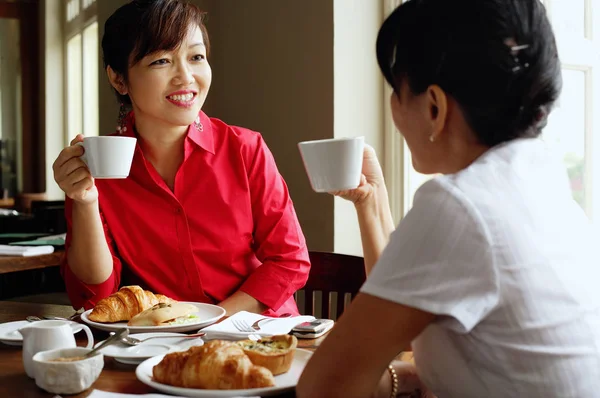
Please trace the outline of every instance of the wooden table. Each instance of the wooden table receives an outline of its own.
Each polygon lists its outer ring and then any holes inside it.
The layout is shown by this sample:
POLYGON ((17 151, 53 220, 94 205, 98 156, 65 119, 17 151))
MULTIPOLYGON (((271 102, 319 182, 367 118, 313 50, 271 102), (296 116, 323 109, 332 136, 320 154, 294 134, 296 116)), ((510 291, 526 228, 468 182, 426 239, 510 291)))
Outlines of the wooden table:
POLYGON ((18 256, 20 257, 0 256, 0 274, 23 271, 38 269, 49 267, 55 267, 59 266, 64 252, 62 251, 57 251, 51 254, 27 257, 18 256))
MULTIPOLYGON (((51 398, 55 396, 42 390, 35 385, 35 381, 26 375, 23 367, 21 347, 9 346, 0 343, 0 397, 51 398)), ((137 380, 134 365, 126 365, 116 362, 111 358, 105 357, 105 366, 99 378, 90 389, 80 394, 68 397, 78 398, 86 397, 95 389, 106 391, 136 394, 152 393, 156 391, 137 380)), ((19 320, 23 320, 27 315, 39 315, 67 317, 73 314, 74 310, 68 306, 0 301, 0 323, 19 320)), ((326 336, 315 339, 305 339, 299 340, 299 347, 311 350, 315 350, 326 336)), ((107 337, 106 332, 94 331, 95 341, 100 341, 107 337)), ((279 396, 282 397, 294 397, 293 392, 279 396)), ((84 341, 80 341, 80 345, 84 345, 84 341)))

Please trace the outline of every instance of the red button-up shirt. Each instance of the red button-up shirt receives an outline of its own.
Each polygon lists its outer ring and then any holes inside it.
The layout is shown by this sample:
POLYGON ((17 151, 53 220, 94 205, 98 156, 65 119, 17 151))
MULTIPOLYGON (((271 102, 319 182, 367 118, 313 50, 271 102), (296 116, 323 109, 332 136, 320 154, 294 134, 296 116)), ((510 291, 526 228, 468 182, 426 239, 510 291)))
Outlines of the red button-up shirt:
MULTIPOLYGON (((144 288, 178 300, 218 303, 240 289, 270 308, 266 314, 298 313, 293 293, 306 283, 310 266, 306 244, 285 183, 270 152, 260 134, 246 129, 228 125, 201 112, 202 131, 191 125, 184 146, 184 160, 176 175, 173 192, 169 189, 150 162, 145 159, 138 144, 136 148, 129 177, 125 179, 97 179, 95 183, 99 191, 99 203, 107 241, 113 257, 113 273, 106 282, 96 285, 85 284, 73 274, 65 259, 61 269, 73 308, 91 308, 101 299, 117 291, 122 282, 139 284, 144 288)), ((67 232, 66 251, 70 246, 72 200, 66 199, 67 232)), ((125 135, 134 136, 133 119, 131 114, 125 135)))

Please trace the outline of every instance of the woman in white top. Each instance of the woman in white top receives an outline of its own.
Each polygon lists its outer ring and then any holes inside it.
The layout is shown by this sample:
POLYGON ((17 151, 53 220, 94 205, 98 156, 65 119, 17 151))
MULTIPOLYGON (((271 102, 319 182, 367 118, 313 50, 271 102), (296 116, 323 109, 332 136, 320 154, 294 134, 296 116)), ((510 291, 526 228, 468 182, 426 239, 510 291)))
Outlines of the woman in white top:
POLYGON ((566 172, 538 138, 561 88, 560 66, 554 36, 544 8, 539 0, 411 0, 397 8, 382 26, 376 43, 380 68, 394 91, 390 101, 394 120, 410 148, 416 171, 443 174, 424 184, 415 195, 414 206, 395 231, 381 169, 372 149, 365 150, 362 184, 354 191, 337 193, 355 204, 360 224, 368 278, 360 293, 312 358, 297 387, 297 397, 386 397, 425 386, 438 397, 598 397, 600 392, 600 267, 594 252, 590 222, 572 198, 566 172), (417 371, 405 364, 390 361, 412 343, 417 371))

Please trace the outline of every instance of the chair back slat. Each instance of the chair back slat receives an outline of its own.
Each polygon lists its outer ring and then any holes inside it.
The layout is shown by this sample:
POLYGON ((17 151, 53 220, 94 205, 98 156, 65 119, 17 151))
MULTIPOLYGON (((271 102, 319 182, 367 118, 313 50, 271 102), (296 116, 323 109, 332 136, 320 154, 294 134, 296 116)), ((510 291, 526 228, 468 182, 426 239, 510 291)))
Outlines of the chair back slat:
POLYGON ((314 302, 314 291, 312 290, 305 290, 304 295, 304 310, 305 314, 313 314, 315 313, 314 302))
POLYGON ((321 302, 321 318, 325 318, 329 319, 331 315, 330 312, 330 308, 332 297, 331 293, 328 291, 322 291, 321 302))
POLYGON ((320 310, 322 318, 338 319, 346 307, 346 296, 355 297, 366 278, 363 258, 349 255, 323 252, 309 252, 311 263, 311 268, 308 280, 304 288, 304 314, 317 316, 315 302, 314 293, 318 291, 322 292, 320 310), (335 301, 331 293, 337 293, 335 301), (334 315, 331 309, 335 311, 334 315))
POLYGON ((344 293, 340 292, 339 294, 338 292, 336 303, 336 315, 338 314, 342 314, 346 307, 345 304, 345 299, 346 293, 344 293))

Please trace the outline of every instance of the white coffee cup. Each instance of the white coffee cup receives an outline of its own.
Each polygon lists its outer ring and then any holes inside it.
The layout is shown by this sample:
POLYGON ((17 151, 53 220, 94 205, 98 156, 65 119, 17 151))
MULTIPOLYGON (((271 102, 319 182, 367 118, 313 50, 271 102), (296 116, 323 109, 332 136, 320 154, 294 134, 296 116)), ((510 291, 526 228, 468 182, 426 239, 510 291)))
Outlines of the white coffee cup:
POLYGON ((304 165, 312 187, 315 192, 332 192, 357 188, 359 186, 361 177, 364 145, 364 137, 355 137, 309 141, 301 142, 298 145, 304 165))
POLYGON ((83 142, 77 143, 85 148, 85 153, 81 156, 81 160, 86 164, 94 178, 101 179, 118 179, 127 178, 130 171, 137 140, 132 137, 102 136, 95 137, 86 137, 83 142))

